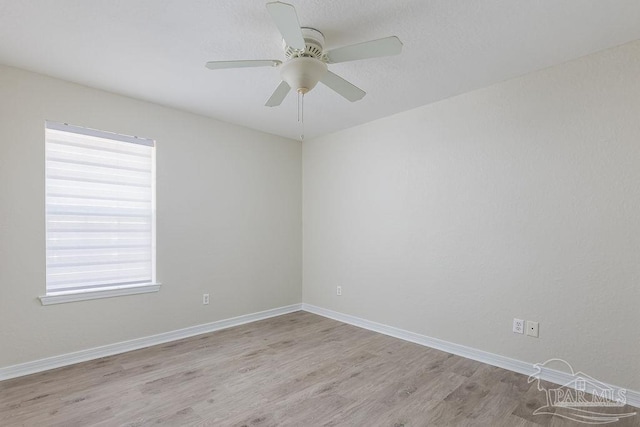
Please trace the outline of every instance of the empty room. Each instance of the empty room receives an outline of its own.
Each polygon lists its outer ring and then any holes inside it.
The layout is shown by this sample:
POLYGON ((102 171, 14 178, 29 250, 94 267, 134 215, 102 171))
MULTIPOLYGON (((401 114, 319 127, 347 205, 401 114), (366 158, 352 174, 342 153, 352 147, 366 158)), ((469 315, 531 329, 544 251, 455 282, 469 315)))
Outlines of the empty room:
POLYGON ((636 0, 408 0, 404 1, 0 0, 0 426, 509 426, 640 426, 640 3, 636 0))

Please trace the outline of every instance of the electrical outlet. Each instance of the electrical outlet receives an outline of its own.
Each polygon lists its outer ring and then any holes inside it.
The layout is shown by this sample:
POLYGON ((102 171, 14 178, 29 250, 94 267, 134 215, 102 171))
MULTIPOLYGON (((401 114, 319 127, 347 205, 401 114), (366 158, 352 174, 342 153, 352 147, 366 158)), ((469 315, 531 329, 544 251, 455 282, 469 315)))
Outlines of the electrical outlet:
POLYGON ((209 303, 209 295, 210 294, 206 293, 202 295, 204 296, 203 297, 202 301, 203 305, 208 305, 209 303))
POLYGON ((337 286, 336 290, 336 294, 337 296, 341 296, 342 294, 342 288, 341 286, 337 286))
POLYGON ((524 320, 515 318, 513 320, 513 331, 514 333, 523 334, 524 332, 524 320))
POLYGON ((526 323, 527 331, 527 335, 533 337, 539 337, 539 323, 537 322, 531 321, 527 321, 526 323))

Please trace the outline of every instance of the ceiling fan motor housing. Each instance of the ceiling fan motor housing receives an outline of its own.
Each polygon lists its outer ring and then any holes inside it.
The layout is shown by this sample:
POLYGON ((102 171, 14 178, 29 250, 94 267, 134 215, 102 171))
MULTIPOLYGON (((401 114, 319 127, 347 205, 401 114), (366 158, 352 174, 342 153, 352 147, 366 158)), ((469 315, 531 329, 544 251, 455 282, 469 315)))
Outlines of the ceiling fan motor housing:
POLYGON ((305 44, 305 50, 303 51, 297 50, 286 44, 286 41, 283 40, 283 45, 285 56, 287 60, 299 57, 310 57, 318 59, 325 62, 324 51, 325 38, 321 32, 315 29, 307 27, 303 27, 301 28, 305 44))
POLYGON ((305 51, 297 50, 288 45, 283 41, 284 48, 287 61, 280 66, 281 77, 288 85, 299 93, 305 94, 314 88, 327 71, 327 67, 324 56, 324 44, 325 40, 323 34, 319 31, 312 28, 305 27, 301 28, 305 42, 305 51))

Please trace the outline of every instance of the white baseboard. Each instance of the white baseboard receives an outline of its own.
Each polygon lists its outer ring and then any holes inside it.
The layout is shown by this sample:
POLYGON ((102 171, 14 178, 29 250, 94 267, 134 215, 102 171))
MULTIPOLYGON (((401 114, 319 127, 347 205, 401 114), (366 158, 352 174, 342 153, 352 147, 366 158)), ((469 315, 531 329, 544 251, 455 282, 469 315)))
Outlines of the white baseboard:
MULTIPOLYGON (((476 349, 415 333, 405 330, 367 320, 346 314, 308 304, 302 303, 302 310, 376 332, 467 358, 529 376, 537 372, 533 364, 476 349)), ((574 378, 571 374, 547 368, 541 366, 540 379, 559 385, 569 384, 574 378)), ((626 391, 626 404, 640 408, 640 392, 612 385, 605 384, 617 393, 619 391, 626 391)), ((593 393, 594 389, 587 384, 586 392, 593 393)))
MULTIPOLYGON (((294 304, 292 305, 240 316, 132 340, 33 361, 11 366, 0 368, 0 381, 100 358, 207 333, 302 310, 376 332, 432 348, 526 375, 532 375, 536 371, 533 364, 419 334, 308 304, 294 304)), ((568 384, 573 378, 570 374, 543 367, 540 374, 541 379, 560 385, 568 384)), ((611 385, 607 385, 615 391, 626 390, 627 404, 640 408, 640 392, 611 385)))
POLYGON ((168 342, 216 331, 301 310, 301 303, 268 310, 190 327, 132 340, 61 355, 24 363, 6 367, 0 368, 0 381, 44 371, 69 365, 108 356, 122 353, 168 342))

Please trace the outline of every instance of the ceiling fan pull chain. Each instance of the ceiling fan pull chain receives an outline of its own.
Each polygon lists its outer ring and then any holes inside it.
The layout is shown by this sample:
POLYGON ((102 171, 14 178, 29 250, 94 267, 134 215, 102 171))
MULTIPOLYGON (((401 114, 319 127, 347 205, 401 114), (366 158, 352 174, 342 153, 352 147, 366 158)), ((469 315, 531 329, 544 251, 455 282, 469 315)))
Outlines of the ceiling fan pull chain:
POLYGON ((301 96, 301 110, 300 119, 302 129, 301 136, 301 141, 305 140, 304 139, 304 93, 302 93, 301 96))

